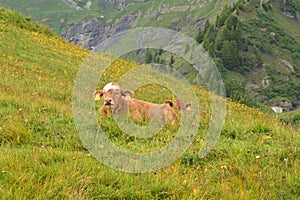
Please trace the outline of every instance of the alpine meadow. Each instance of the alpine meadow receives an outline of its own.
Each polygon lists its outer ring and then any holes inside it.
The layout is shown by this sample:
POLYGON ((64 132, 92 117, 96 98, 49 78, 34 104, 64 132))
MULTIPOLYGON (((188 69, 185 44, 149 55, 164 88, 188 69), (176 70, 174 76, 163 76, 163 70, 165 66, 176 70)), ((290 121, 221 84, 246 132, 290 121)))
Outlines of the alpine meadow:
MULTIPOLYGON (((296 111, 279 114, 269 112, 241 103, 240 98, 226 100, 226 120, 220 136, 214 148, 203 158, 199 158, 198 153, 204 142, 203 137, 207 131, 211 122, 210 93, 204 88, 193 87, 201 111, 198 131, 190 147, 183 155, 170 165, 159 170, 145 173, 126 173, 115 170, 101 163, 84 147, 76 129, 72 112, 72 95, 76 74, 86 57, 90 54, 89 50, 68 42, 44 26, 31 21, 30 17, 24 16, 15 11, 0 7, 0 156, 0 199, 296 199, 300 197, 300 112, 296 111)), ((178 127, 167 124, 158 134, 150 138, 139 138, 125 134, 116 124, 111 116, 104 116, 100 125, 109 139, 116 145, 133 152, 142 153, 160 149, 170 142, 177 133, 178 127)), ((118 57, 105 71, 103 78, 99 81, 98 88, 102 88, 107 82, 117 82, 122 75, 140 64, 140 62, 118 57)), ((135 91, 134 97, 156 103, 162 103, 167 99, 175 100, 168 89, 155 84, 142 87, 135 91)), ((235 46, 227 42, 215 44, 219 41, 229 20, 216 26, 211 23, 206 24, 208 30, 218 29, 215 36, 203 29, 199 31, 198 37, 210 38, 212 42, 206 46, 218 62, 217 54, 226 55, 226 52, 212 51, 210 44, 216 46, 235 46)), ((259 47, 268 49, 269 44, 264 46, 256 37, 257 44, 251 43, 248 50, 240 49, 242 60, 247 60, 247 52, 251 52, 248 62, 271 59, 265 55, 261 58, 255 57, 259 47)), ((283 29, 275 29, 276 34, 282 32, 278 37, 287 42, 291 49, 296 49, 300 38, 292 39, 283 33, 283 29)), ((299 55, 288 55, 286 48, 279 47, 268 54, 283 55, 290 61, 299 55)), ((299 73, 297 70, 292 76, 292 89, 296 88, 299 73)), ((273 86, 271 91, 261 91, 268 95, 272 95, 278 86, 273 86)), ((95 102, 95 111, 100 119, 98 110, 102 102, 95 102)), ((99 55, 100 60, 113 60, 106 55, 99 55)), ((226 16, 230 18, 232 12, 228 10, 226 16)), ((290 28, 291 32, 297 32, 298 28, 290 28)), ((222 68, 230 76, 230 69, 222 68)), ((238 12, 251 12, 244 8, 238 12)), ((264 14, 266 25, 269 19, 264 14)), ((277 77, 270 72, 271 79, 277 77)), ((252 28, 245 25, 243 30, 252 28)), ((288 30, 290 24, 284 24, 288 30)), ((250 70, 247 64, 242 66, 250 70)), ((279 21, 282 16, 276 15, 279 21)), ((237 42, 243 42, 242 37, 237 42)), ((248 24, 255 22, 249 20, 248 24)))

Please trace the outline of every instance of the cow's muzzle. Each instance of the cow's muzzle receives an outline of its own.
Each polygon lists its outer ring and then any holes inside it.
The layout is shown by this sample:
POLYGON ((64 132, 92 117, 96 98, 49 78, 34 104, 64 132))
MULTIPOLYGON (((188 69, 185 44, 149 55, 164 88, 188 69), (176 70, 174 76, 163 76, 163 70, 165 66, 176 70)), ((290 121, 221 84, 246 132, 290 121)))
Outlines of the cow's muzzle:
POLYGON ((112 100, 113 99, 108 98, 110 99, 105 99, 104 102, 105 105, 113 105, 114 104, 112 100))

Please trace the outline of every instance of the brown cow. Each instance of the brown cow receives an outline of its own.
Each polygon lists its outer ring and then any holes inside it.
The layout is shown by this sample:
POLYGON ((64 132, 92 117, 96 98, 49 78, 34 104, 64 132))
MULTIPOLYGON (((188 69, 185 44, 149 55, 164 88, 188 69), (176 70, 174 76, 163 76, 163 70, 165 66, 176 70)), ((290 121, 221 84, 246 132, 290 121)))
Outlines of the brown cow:
POLYGON ((174 106, 176 110, 178 110, 180 113, 185 114, 189 113, 191 108, 191 103, 186 103, 183 101, 178 99, 174 101, 174 105, 170 100, 170 104, 169 102, 170 106, 172 103, 172 107, 174 106))
MULTIPOLYGON (((180 114, 191 114, 193 112, 191 106, 193 105, 190 103, 186 103, 183 101, 178 99, 174 101, 174 104, 171 100, 167 100, 166 103, 170 105, 172 108, 173 106, 175 110, 180 114)), ((207 114, 206 110, 202 110, 197 112, 200 116, 205 116, 207 114)))
POLYGON ((178 108, 178 110, 180 110, 182 112, 187 112, 191 107, 191 103, 185 103, 184 101, 180 100, 177 99, 176 101, 175 99, 174 106, 178 108))
POLYGON ((167 104, 156 104, 136 99, 129 98, 124 98, 124 96, 131 96, 134 94, 130 91, 126 91, 117 89, 111 89, 107 91, 101 90, 97 91, 97 95, 104 96, 104 105, 108 106, 112 109, 112 114, 125 115, 131 114, 134 119, 142 121, 148 121, 152 119, 162 123, 169 121, 172 123, 178 122, 177 116, 173 109, 167 104))

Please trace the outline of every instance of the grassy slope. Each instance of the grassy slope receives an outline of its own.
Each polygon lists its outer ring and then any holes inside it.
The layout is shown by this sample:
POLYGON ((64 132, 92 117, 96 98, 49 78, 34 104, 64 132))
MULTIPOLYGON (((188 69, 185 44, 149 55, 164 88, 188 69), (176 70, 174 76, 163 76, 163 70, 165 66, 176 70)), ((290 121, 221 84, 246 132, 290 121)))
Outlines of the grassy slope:
POLYGON ((293 36, 297 39, 298 43, 300 43, 300 31, 299 24, 294 21, 291 20, 287 20, 287 17, 282 14, 282 12, 278 12, 278 10, 274 10, 272 13, 273 16, 275 20, 280 26, 286 30, 286 32, 293 36))
MULTIPOLYGON (((242 33, 249 38, 256 37, 252 39, 255 49, 264 49, 260 53, 264 64, 264 68, 256 68, 248 73, 246 72, 242 74, 232 71, 223 79, 234 80, 246 86, 251 97, 255 97, 259 102, 263 99, 268 99, 263 102, 269 105, 280 105, 280 102, 285 100, 293 103, 295 107, 299 104, 298 93, 298 86, 297 82, 299 78, 298 49, 293 51, 285 49, 288 45, 284 43, 292 37, 299 41, 299 25, 285 17, 279 9, 278 2, 274 3, 273 10, 269 10, 266 15, 274 19, 274 22, 264 19, 260 22, 254 25, 248 22, 259 18, 254 8, 248 8, 259 5, 259 0, 253 0, 246 4, 246 8, 249 12, 240 11, 240 19, 251 28, 242 33), (263 23, 269 23, 267 29, 267 33, 261 33, 260 29, 263 23), (271 87, 263 88, 262 83, 264 79, 269 79, 271 87), (295 68, 296 73, 291 73, 289 66, 295 68), (282 38, 275 44, 271 43, 278 37, 282 38), (271 37, 268 33, 271 32, 276 33, 276 37, 271 37), (258 89, 251 89, 259 87, 258 89)), ((235 1, 216 1, 216 0, 205 2, 198 0, 191 1, 187 0, 183 1, 173 0, 138 2, 134 0, 127 0, 127 6, 125 11, 119 11, 116 5, 110 5, 107 3, 100 3, 104 0, 94 0, 90 12, 84 8, 81 10, 77 10, 69 7, 60 0, 51 1, 39 0, 38 2, 30 0, 19 3, 19 0, 0 0, 2 4, 18 10, 39 20, 46 19, 52 19, 44 22, 59 34, 71 23, 101 15, 105 16, 104 21, 114 21, 129 13, 135 13, 139 10, 141 15, 136 26, 156 26, 173 28, 194 37, 198 29, 193 23, 200 19, 210 19, 220 13, 224 4, 235 1), (174 10, 177 6, 190 6, 187 11, 174 10), (157 19, 155 15, 158 11, 164 13, 157 19), (191 24, 187 24, 186 21, 191 13, 191 24), (194 9, 198 5, 203 5, 203 7, 194 9), (66 21, 60 23, 61 18, 66 21)), ((188 67, 184 66, 179 70, 185 73, 190 71, 188 67)), ((189 73, 188 77, 194 77, 194 73, 189 73)), ((174 67, 181 66, 177 62, 174 67)), ((80 0, 74 0, 78 3, 80 0)), ((289 46, 297 46, 289 44, 289 46)), ((85 0, 80 2, 87 2, 85 0)))
MULTIPOLYGON (((185 155, 170 166, 156 172, 141 174, 128 174, 115 171, 103 165, 89 154, 82 146, 73 122, 71 112, 71 93, 76 72, 88 52, 76 46, 69 44, 58 38, 45 29, 28 22, 15 13, 0 8, 0 75, 0 183, 0 199, 59 199, 63 198, 72 199, 76 198, 89 199, 93 198, 106 199, 152 199, 156 198, 181 199, 257 199, 261 198, 270 199, 298 199, 300 191, 300 162, 299 144, 300 140, 299 132, 293 126, 283 127, 273 117, 242 105, 228 101, 226 123, 221 136, 215 148, 206 158, 201 160, 197 158, 196 153, 201 143, 201 137, 197 138, 189 151, 185 155)), ((202 108, 209 112, 207 93, 197 90, 202 108)), ((208 128, 209 116, 202 116, 199 133, 203 133, 208 128)), ((119 60, 112 67, 124 66, 124 70, 134 67, 134 63, 119 60)), ((132 138, 112 136, 119 145, 126 145, 127 141, 132 138)), ((141 97, 152 97, 146 90, 142 90, 136 94, 141 97)), ((118 78, 108 72, 103 82, 118 78)), ((138 147, 144 145, 139 141, 130 140, 138 147)), ((108 134, 115 135, 114 131, 108 134)))

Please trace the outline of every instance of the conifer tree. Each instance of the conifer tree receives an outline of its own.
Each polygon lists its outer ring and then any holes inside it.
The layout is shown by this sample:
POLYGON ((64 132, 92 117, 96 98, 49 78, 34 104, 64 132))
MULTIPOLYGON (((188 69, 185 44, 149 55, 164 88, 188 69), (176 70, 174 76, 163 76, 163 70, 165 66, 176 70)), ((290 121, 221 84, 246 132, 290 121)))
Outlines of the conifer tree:
POLYGON ((224 62, 224 67, 225 67, 230 70, 236 70, 238 69, 240 65, 239 52, 238 47, 236 41, 232 40, 233 41, 226 40, 223 45, 221 53, 223 64, 224 62))
POLYGON ((151 51, 147 49, 145 56, 145 64, 148 64, 152 62, 153 58, 151 51))

